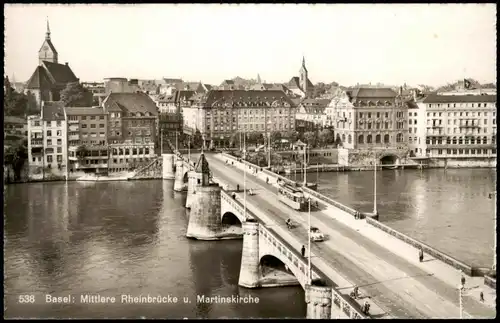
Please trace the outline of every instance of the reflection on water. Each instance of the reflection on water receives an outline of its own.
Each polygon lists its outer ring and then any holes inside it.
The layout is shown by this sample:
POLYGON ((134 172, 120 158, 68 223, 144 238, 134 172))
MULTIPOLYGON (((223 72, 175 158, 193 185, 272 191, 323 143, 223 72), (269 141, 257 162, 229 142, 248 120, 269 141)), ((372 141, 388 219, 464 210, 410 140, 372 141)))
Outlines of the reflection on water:
MULTIPOLYGON (((493 260, 494 230, 494 211, 496 206, 493 200, 488 199, 488 194, 496 189, 496 169, 429 169, 421 171, 407 169, 403 170, 386 170, 377 172, 377 206, 380 216, 380 221, 399 231, 424 242, 467 263, 482 266, 491 266, 493 260)), ((345 204, 365 212, 373 211, 374 196, 373 185, 373 172, 341 172, 319 173, 319 191, 345 204)), ((308 181, 316 180, 318 174, 308 174, 308 181)), ((301 176, 297 173, 297 179, 301 181, 301 176)), ((291 178, 295 177, 292 173, 291 178)))
POLYGON ((65 183, 39 183, 7 186, 5 193, 5 271, 6 317, 47 317, 100 318, 145 317, 149 318, 288 317, 305 317, 304 291, 299 287, 247 290, 238 286, 242 241, 203 242, 185 239, 188 215, 184 206, 185 194, 173 192, 173 181, 135 181, 131 182, 65 183), (217 296, 248 295, 260 298, 259 304, 197 304, 196 295, 217 296), (120 295, 141 295, 178 297, 177 304, 120 304, 120 295), (118 297, 116 304, 81 304, 79 297, 86 294, 118 297), (63 305, 45 304, 45 294, 56 296, 75 295, 75 303, 63 305), (18 295, 36 294, 36 304, 19 304, 18 295))

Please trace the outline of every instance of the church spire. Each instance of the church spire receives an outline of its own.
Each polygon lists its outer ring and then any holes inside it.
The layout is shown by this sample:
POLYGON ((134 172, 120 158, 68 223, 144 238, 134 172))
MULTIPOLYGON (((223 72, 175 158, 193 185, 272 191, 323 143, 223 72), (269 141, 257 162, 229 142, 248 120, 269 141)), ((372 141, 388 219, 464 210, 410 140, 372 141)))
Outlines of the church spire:
POLYGON ((302 66, 306 67, 305 66, 305 57, 303 54, 302 66))
POLYGON ((50 36, 51 32, 50 34, 50 29, 48 17, 47 18, 47 23, 46 38, 48 40, 50 40, 50 36))
POLYGON ((260 76, 260 74, 258 74, 257 77, 257 84, 262 84, 260 76))

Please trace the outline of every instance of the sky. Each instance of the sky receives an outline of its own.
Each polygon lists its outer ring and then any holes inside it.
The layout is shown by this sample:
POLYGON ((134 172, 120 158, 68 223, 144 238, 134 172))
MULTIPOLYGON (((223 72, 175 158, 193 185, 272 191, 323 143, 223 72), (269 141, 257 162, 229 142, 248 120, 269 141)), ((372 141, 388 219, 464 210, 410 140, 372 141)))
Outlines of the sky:
POLYGON ((59 54, 59 63, 68 63, 80 81, 100 81, 107 77, 120 77, 144 79, 178 78, 218 85, 223 81, 237 76, 256 79, 258 73, 265 82, 286 82, 297 76, 304 56, 310 79, 313 83, 335 81, 345 86, 368 83, 400 84, 438 86, 465 78, 473 78, 482 83, 496 82, 496 4, 324 4, 257 4, 235 5, 205 4, 93 5, 5 5, 5 74, 17 81, 27 81, 38 65, 38 52, 44 40, 47 16, 50 24, 52 42, 59 54))

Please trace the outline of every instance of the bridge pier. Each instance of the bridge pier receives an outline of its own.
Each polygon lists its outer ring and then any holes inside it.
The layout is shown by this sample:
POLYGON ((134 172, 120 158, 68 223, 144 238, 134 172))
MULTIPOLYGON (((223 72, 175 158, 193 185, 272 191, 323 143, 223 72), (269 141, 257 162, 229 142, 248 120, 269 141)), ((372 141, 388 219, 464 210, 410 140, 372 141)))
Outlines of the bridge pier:
POLYGON ((248 221, 243 224, 244 235, 243 240, 242 257, 238 285, 247 288, 253 288, 260 287, 259 280, 259 234, 259 222, 250 222, 248 221))
POLYGON ((180 157, 176 159, 175 168, 175 176, 174 187, 174 191, 183 191, 184 187, 183 179, 184 177, 183 161, 180 157))
POLYGON ((186 237, 201 240, 217 240, 221 238, 220 235, 222 225, 220 216, 221 208, 221 187, 217 184, 213 184, 208 186, 200 186, 196 187, 196 191, 193 195, 194 197, 191 203, 191 207, 186 237))
POLYGON ((305 300, 307 305, 306 318, 309 319, 331 319, 332 313, 332 288, 327 286, 321 286, 305 285, 305 300))
POLYGON ((174 155, 172 154, 162 154, 162 178, 165 179, 173 179, 175 178, 174 171, 174 155))
POLYGON ((199 177, 195 175, 198 174, 194 171, 189 171, 188 174, 188 178, 187 195, 185 207, 187 208, 191 208, 191 205, 194 198, 195 191, 198 185, 197 183, 199 177))

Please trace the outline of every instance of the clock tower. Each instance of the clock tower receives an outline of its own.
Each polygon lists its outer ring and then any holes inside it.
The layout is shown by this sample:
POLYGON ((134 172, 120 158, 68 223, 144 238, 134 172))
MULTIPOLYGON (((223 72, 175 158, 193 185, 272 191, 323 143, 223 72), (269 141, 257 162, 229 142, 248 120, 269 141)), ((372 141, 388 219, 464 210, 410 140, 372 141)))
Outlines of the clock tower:
POLYGON ((48 19, 47 20, 47 28, 45 40, 42 46, 39 51, 39 65, 41 65, 43 61, 45 61, 53 63, 58 63, 58 54, 54 46, 51 41, 50 34, 50 29, 48 19))

